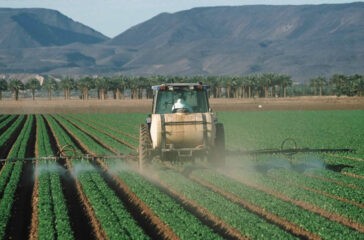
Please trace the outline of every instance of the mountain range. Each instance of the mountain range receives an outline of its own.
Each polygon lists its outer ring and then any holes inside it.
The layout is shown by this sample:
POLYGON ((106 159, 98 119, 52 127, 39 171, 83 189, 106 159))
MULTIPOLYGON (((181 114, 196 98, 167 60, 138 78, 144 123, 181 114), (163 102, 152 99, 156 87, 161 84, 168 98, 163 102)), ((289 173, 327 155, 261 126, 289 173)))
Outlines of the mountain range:
POLYGON ((57 11, 46 9, 0 9, 0 73, 34 73, 77 76, 86 74, 181 75, 227 75, 272 72, 288 74, 298 81, 317 76, 329 76, 335 73, 362 73, 364 64, 364 3, 351 3, 349 4, 326 4, 322 5, 280 6, 257 5, 245 6, 196 8, 171 14, 167 13, 160 14, 147 21, 133 27, 111 39, 96 31, 63 15, 57 11))

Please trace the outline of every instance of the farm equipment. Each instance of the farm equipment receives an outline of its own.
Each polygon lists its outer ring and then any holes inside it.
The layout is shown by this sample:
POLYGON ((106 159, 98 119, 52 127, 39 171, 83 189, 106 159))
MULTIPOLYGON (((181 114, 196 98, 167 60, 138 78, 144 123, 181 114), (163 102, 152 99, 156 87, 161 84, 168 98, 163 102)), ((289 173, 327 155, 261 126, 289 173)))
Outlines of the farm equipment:
POLYGON ((176 84, 165 84, 151 87, 154 91, 152 114, 147 118, 146 123, 140 126, 139 147, 139 167, 142 168, 151 161, 154 156, 158 156, 163 161, 169 160, 182 161, 192 160, 195 158, 207 158, 214 166, 222 166, 225 162, 225 148, 224 129, 223 124, 218 123, 216 116, 209 105, 207 92, 208 86, 197 83, 184 83, 176 84))
POLYGON ((230 155, 249 155, 272 154, 283 154, 290 156, 300 152, 350 152, 355 150, 349 149, 320 149, 298 148, 294 139, 288 138, 283 141, 280 149, 265 149, 249 151, 229 151, 225 150, 225 142, 224 127, 222 123, 218 123, 216 115, 209 106, 207 91, 210 87, 205 85, 192 83, 173 83, 153 86, 154 94, 152 112, 146 120, 146 124, 140 125, 139 146, 139 169, 151 162, 154 156, 158 156, 160 160, 182 162, 199 158, 206 158, 210 164, 216 167, 220 167, 225 165, 225 156, 230 155))

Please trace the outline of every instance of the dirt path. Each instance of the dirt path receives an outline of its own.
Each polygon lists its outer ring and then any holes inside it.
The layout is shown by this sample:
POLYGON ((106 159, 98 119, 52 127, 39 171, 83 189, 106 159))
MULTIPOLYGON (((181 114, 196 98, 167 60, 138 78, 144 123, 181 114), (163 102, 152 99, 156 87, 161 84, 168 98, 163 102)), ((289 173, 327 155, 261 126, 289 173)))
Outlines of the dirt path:
MULTIPOLYGON (((37 113, 105 113, 128 112, 150 112, 152 108, 152 100, 148 99, 132 100, 128 99, 124 100, 97 100, 93 99, 89 100, 65 100, 61 99, 45 100, 46 99, 36 100, 22 99, 18 101, 8 99, 0 101, 0 112, 4 114, 37 113)), ((357 110, 359 109, 364 110, 364 97, 338 97, 334 96, 310 97, 303 97, 275 98, 235 99, 210 99, 210 106, 216 111, 268 111, 291 110, 357 110)))

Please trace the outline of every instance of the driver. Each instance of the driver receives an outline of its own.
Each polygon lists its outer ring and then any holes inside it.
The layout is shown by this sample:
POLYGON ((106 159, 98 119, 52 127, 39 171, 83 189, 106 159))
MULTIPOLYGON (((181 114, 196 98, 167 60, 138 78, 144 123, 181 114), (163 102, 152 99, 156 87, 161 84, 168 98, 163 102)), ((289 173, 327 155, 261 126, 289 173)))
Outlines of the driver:
POLYGON ((186 109, 189 113, 193 112, 193 110, 191 106, 185 102, 182 98, 178 98, 177 100, 172 107, 172 112, 176 112, 179 109, 186 109))

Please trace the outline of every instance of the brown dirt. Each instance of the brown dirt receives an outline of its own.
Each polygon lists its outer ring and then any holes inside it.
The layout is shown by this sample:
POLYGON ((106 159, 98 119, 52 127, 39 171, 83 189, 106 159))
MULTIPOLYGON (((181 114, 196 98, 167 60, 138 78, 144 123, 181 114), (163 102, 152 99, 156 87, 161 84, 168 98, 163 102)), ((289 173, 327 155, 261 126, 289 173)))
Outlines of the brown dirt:
POLYGON ((196 217, 203 223, 208 226, 223 237, 225 239, 235 239, 246 240, 250 238, 242 235, 241 232, 227 224, 226 222, 220 219, 194 201, 185 197, 184 195, 165 183, 160 179, 152 178, 144 174, 143 176, 150 182, 154 185, 158 187, 160 190, 168 195, 178 203, 183 206, 186 210, 190 212, 196 217))
MULTIPOLYGON (((33 189, 32 198, 32 209, 31 226, 29 239, 32 240, 37 240, 38 238, 38 206, 37 208, 38 200, 38 192, 39 184, 37 170, 38 172, 38 161, 36 161, 34 172, 35 170, 35 181, 33 189)), ((34 149, 35 157, 39 157, 38 148, 38 134, 37 136, 38 130, 38 126, 36 123, 35 138, 35 144, 34 149)), ((37 119, 37 116, 35 116, 35 123, 37 119)))
POLYGON ((317 175, 316 175, 309 173, 303 173, 306 175, 310 177, 316 178, 321 180, 333 183, 335 183, 342 186, 353 188, 353 189, 364 190, 364 188, 357 186, 353 184, 348 184, 341 182, 337 180, 327 178, 317 175))
POLYGON ((15 141, 16 143, 17 138, 23 127, 28 117, 27 115, 20 123, 17 128, 12 134, 6 142, 0 148, 0 157, 2 158, 6 157, 7 158, 9 157, 13 149, 15 141))
MULTIPOLYGON (((126 132, 122 131, 118 129, 113 128, 108 125, 102 123, 97 121, 95 121, 91 119, 87 119, 88 122, 94 123, 101 126, 109 129, 113 131, 118 132, 125 135, 130 137, 136 140, 138 140, 140 139, 136 136, 130 134, 126 132)), ((132 127, 136 127, 136 125, 134 125, 123 123, 126 125, 128 125, 132 127)), ((80 118, 76 118, 73 114, 72 118, 73 117, 81 121, 81 119, 80 118)))
MULTIPOLYGON (((65 126, 62 122, 57 120, 57 119, 54 118, 58 124, 64 128, 65 131, 66 129, 67 134, 69 134, 77 143, 77 144, 81 146, 81 148, 90 154, 94 156, 98 155, 97 154, 93 152, 81 141, 80 141, 78 137, 65 126)), ((60 147, 59 144, 58 146, 60 147)), ((54 136, 56 136, 55 134, 54 136)))
POLYGON ((298 206, 304 209, 315 213, 332 221, 337 222, 362 233, 364 233, 364 226, 359 223, 357 223, 350 219, 339 215, 335 213, 327 211, 323 209, 309 203, 299 200, 294 200, 283 194, 278 192, 253 183, 249 182, 249 180, 245 179, 240 176, 234 176, 230 173, 220 172, 225 176, 233 179, 246 185, 266 193, 291 204, 298 206))
MULTIPOLYGON (((39 182, 37 179, 38 177, 36 176, 35 182, 32 195, 32 209, 31 226, 29 239, 32 240, 37 240, 38 238, 38 210, 37 206, 38 202, 38 194, 39 182)), ((37 168, 38 164, 37 162, 35 171, 37 171, 37 168)))
MULTIPOLYGON (((68 172, 72 177, 74 183, 76 187, 77 193, 79 200, 83 207, 84 211, 85 211, 92 226, 93 232, 96 239, 101 239, 99 240, 107 239, 107 236, 103 229, 102 230, 101 224, 96 217, 96 216, 90 202, 89 201, 87 197, 84 193, 82 187, 77 178, 78 177, 74 175, 72 171, 72 166, 69 159, 66 159, 66 164, 68 171, 68 172)), ((61 149, 62 147, 58 139, 56 134, 51 125, 46 117, 44 119, 49 127, 56 142, 58 149, 61 149)))
POLYGON ((363 162, 364 162, 364 159, 347 156, 344 156, 332 154, 325 154, 325 155, 338 158, 343 158, 356 161, 363 162))
MULTIPOLYGON (((136 150, 139 148, 129 143, 124 140, 114 136, 96 127, 88 122, 70 115, 70 117, 77 120, 94 129, 101 133, 106 135, 119 142, 134 150, 136 150)), ((77 124, 72 121, 69 122, 71 122, 75 125, 77 125, 77 127, 81 129, 77 124)), ((83 129, 82 129, 85 133, 87 131, 83 129)), ((87 132, 89 135, 93 135, 91 134, 90 134, 87 132)))
POLYGON ((296 224, 288 221, 274 214, 269 212, 258 206, 248 201, 222 189, 210 183, 195 176, 190 175, 186 176, 183 171, 183 170, 170 164, 166 163, 166 166, 175 170, 183 174, 190 179, 212 191, 217 193, 221 195, 227 199, 260 216, 264 217, 268 221, 280 227, 296 236, 307 239, 321 239, 319 236, 308 231, 307 231, 296 224))
MULTIPOLYGON (((36 113, 104 113, 129 112, 150 112, 152 107, 152 100, 148 99, 132 100, 97 100, 93 99, 89 100, 65 100, 61 99, 45 100, 32 100, 22 99, 18 101, 10 100, 4 100, 0 101, 0 111, 5 114, 36 113)), ((304 97, 274 98, 236 99, 210 99, 210 106, 216 111, 268 111, 291 110, 353 110, 364 109, 364 97, 340 97, 332 96, 314 97, 306 96, 304 97), (258 108, 258 105, 262 105, 262 108, 258 108)))
POLYGON ((91 225, 93 226, 94 232, 95 235, 97 239, 108 239, 106 232, 103 229, 100 222, 99 221, 96 216, 91 204, 83 191, 83 189, 75 174, 74 174, 72 170, 72 166, 70 161, 67 157, 66 162, 66 164, 69 171, 73 177, 75 181, 79 197, 91 221, 91 225))
MULTIPOLYGON (((114 175, 109 175, 112 179, 122 191, 125 195, 124 200, 128 201, 128 205, 132 205, 133 213, 138 213, 140 219, 144 219, 141 221, 147 222, 151 225, 156 236, 154 237, 165 239, 179 239, 179 237, 157 216, 154 213, 143 201, 138 198, 120 178, 114 175)), ((68 134, 70 134, 86 152, 93 155, 97 155, 93 152, 84 144, 80 140, 76 135, 71 132, 63 125, 68 134)), ((96 159, 98 164, 107 174, 109 171, 108 167, 100 159, 96 159)), ((95 140, 103 145, 101 140, 98 139, 93 136, 95 140)), ((105 145, 108 149, 116 153, 118 152, 105 145)), ((84 130, 79 128, 87 134, 84 130)), ((72 121, 68 120, 73 124, 72 121)), ((59 122, 61 125, 63 123, 59 122)))
POLYGON ((356 178, 360 179, 364 179, 364 177, 362 176, 357 175, 352 173, 346 172, 340 172, 344 175, 345 175, 356 178))
POLYGON ((138 198, 136 194, 128 187, 126 183, 122 181, 119 177, 113 174, 109 174, 110 172, 109 168, 104 162, 97 158, 97 162, 104 171, 117 185, 122 191, 125 195, 124 200, 127 200, 129 206, 133 209, 133 213, 138 215, 146 222, 153 227, 153 231, 157 234, 156 236, 159 240, 160 238, 164 239, 176 239, 176 240, 180 239, 167 224, 162 221, 140 198, 138 198))
POLYGON ((349 203, 358 207, 363 208, 364 208, 364 204, 358 203, 354 201, 347 199, 334 195, 321 191, 314 189, 308 187, 303 185, 297 184, 291 181, 287 181, 275 176, 269 175, 269 177, 278 181, 280 181, 290 185, 294 186, 298 188, 304 189, 304 190, 319 194, 335 199, 342 202, 349 203))

